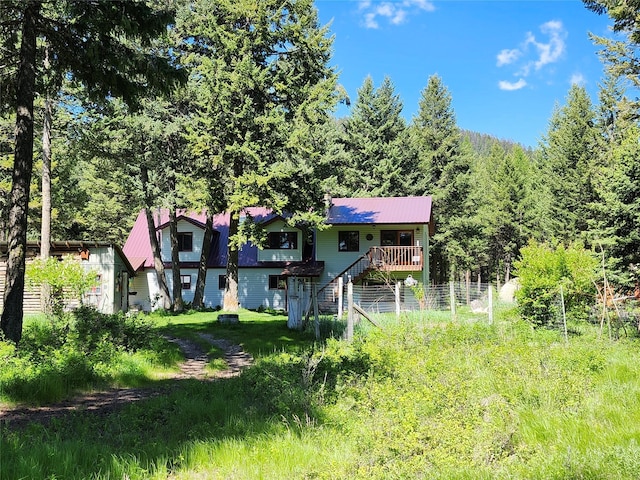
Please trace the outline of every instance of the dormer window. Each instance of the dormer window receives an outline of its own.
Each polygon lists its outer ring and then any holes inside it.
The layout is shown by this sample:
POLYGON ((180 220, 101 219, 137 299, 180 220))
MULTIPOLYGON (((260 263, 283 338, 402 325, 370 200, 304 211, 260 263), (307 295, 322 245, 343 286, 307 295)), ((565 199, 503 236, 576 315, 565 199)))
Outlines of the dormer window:
POLYGON ((178 244, 178 251, 183 252, 189 252, 193 251, 193 232, 178 232, 177 236, 178 244))
POLYGON ((270 249, 297 249, 298 237, 297 232, 269 232, 267 236, 267 244, 265 248, 270 249))

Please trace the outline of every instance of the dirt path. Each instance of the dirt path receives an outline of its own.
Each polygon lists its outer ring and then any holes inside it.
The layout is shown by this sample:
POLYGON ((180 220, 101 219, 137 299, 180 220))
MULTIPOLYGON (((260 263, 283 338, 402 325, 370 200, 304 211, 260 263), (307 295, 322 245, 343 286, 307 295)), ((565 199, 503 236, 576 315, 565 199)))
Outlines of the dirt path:
MULTIPOLYGON (((104 415, 110 413, 122 405, 168 393, 172 389, 171 384, 160 387, 128 388, 115 388, 103 391, 89 393, 55 404, 33 407, 19 407, 0 411, 0 425, 7 425, 13 428, 20 427, 32 422, 46 423, 52 419, 72 412, 87 411, 100 415, 104 415)), ((180 365, 180 371, 167 377, 169 379, 195 379, 203 381, 211 381, 221 378, 229 378, 239 375, 242 370, 252 364, 253 360, 251 355, 243 351, 242 347, 234 344, 224 339, 219 339, 207 334, 198 334, 201 338, 212 345, 224 350, 224 358, 228 366, 225 370, 214 372, 207 371, 208 355, 195 343, 186 339, 174 338, 166 338, 170 341, 177 344, 183 352, 185 359, 180 365)))

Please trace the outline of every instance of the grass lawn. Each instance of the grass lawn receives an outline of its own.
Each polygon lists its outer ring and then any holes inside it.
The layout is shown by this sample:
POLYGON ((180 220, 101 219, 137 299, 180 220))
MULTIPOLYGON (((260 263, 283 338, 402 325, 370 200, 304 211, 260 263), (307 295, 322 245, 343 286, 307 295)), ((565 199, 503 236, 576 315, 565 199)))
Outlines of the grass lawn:
POLYGON ((566 343, 558 331, 536 330, 504 310, 492 324, 461 311, 455 323, 440 314, 379 318, 382 329, 362 325, 351 344, 333 338, 319 345, 310 334, 287 331, 284 317, 241 311, 239 325, 219 325, 215 313, 197 313, 154 318, 160 332, 183 337, 206 333, 238 342, 257 359, 254 365, 237 378, 213 382, 183 381, 169 395, 131 404, 107 416, 73 415, 44 426, 36 425, 14 432, 4 427, 0 444, 0 478, 191 479, 373 478, 618 479, 637 478, 640 467, 640 351, 637 338, 624 338, 615 342, 600 337, 597 329, 582 324, 566 343))

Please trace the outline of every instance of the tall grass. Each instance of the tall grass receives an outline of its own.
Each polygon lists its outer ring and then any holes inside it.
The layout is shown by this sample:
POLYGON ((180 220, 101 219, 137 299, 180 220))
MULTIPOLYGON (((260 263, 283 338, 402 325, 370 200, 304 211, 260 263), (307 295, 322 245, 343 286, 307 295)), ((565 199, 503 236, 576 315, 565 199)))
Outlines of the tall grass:
POLYGON ((640 357, 637 339, 625 338, 615 342, 600 338, 597 330, 583 326, 567 343, 557 331, 535 330, 506 311, 491 326, 481 317, 460 314, 457 322, 430 315, 381 319, 382 329, 362 327, 351 344, 332 339, 318 345, 309 334, 287 331, 283 317, 261 317, 249 312, 238 326, 222 326, 202 314, 164 318, 162 328, 175 334, 195 336, 196 332, 230 337, 244 344, 256 357, 255 365, 236 378, 215 382, 182 381, 168 395, 131 404, 105 417, 79 414, 42 426, 36 425, 20 430, 1 429, 0 478, 161 478, 264 479, 289 478, 447 478, 490 479, 533 478, 636 478, 640 469, 640 357))

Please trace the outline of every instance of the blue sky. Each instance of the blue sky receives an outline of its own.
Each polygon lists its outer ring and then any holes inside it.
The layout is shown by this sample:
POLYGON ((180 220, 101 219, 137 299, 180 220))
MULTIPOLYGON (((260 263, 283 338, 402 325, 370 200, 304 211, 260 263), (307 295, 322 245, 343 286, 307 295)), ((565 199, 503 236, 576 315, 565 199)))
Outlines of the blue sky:
MULTIPOLYGON (((596 103, 598 86, 603 76, 603 66, 587 33, 609 36, 610 19, 588 11, 580 0, 468 0, 464 1, 392 0, 315 0, 321 24, 331 23, 331 31, 335 37, 333 63, 340 73, 340 81, 353 101, 357 98, 357 91, 367 76, 371 76, 378 87, 386 75, 390 77, 404 105, 403 114, 408 121, 416 114, 421 93, 431 75, 439 74, 452 96, 452 105, 460 128, 481 132, 535 147, 546 132, 554 105, 563 105, 572 82, 583 85, 596 103)), ((336 116, 349 115, 348 107, 339 107, 336 116)))

